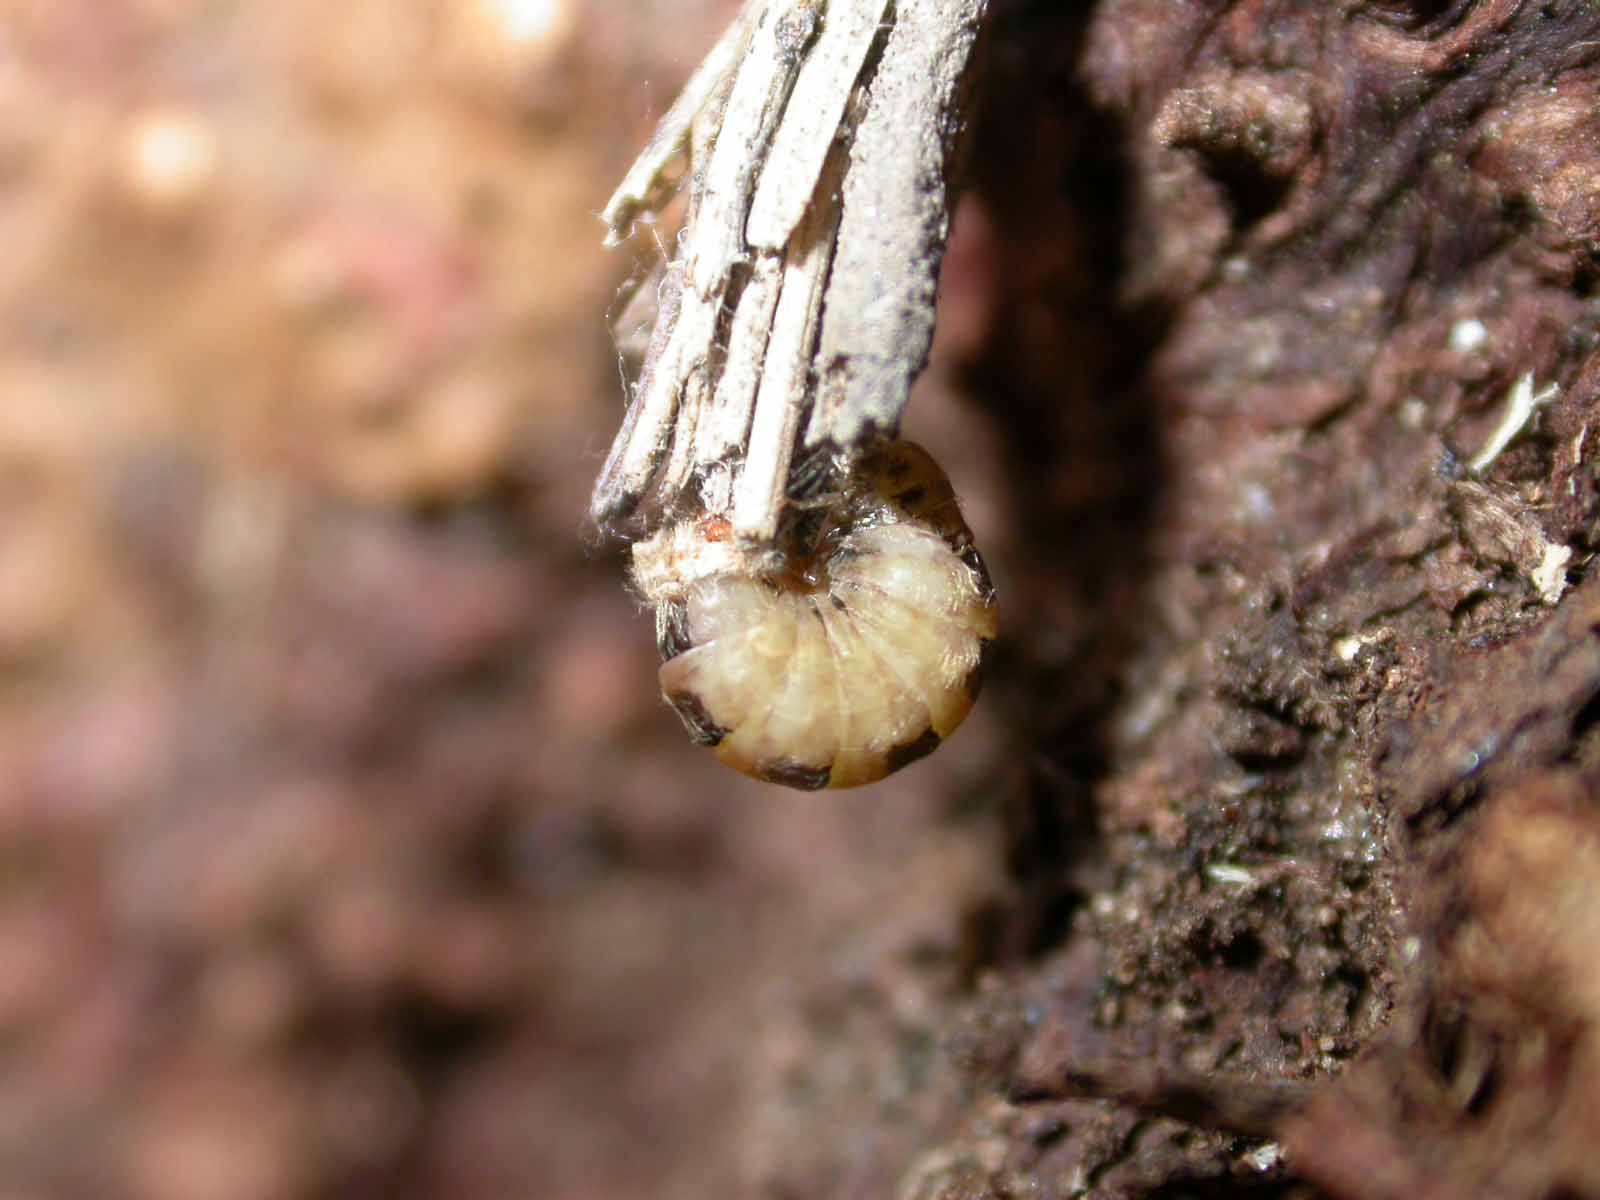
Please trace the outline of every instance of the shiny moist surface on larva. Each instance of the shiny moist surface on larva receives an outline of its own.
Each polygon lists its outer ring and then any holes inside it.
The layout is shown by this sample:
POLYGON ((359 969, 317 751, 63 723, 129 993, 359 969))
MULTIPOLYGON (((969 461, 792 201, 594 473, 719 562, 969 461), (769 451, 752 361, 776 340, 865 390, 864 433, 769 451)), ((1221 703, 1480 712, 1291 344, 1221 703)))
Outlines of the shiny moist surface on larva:
POLYGON ((809 790, 872 783, 934 750, 965 718, 977 697, 984 655, 998 628, 993 588, 946 477, 928 453, 909 442, 884 444, 857 459, 833 492, 792 507, 775 548, 740 545, 724 518, 706 517, 671 524, 634 548, 634 583, 656 608, 663 694, 680 714, 694 742, 711 747, 728 766, 763 780, 809 790))

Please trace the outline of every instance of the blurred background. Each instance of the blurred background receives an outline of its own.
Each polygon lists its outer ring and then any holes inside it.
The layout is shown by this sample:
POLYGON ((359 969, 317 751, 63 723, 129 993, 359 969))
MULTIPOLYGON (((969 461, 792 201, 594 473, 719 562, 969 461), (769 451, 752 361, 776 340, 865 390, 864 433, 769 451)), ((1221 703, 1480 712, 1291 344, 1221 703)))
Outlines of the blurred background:
MULTIPOLYGON (((689 744, 657 696, 651 623, 622 585, 622 552, 583 528, 585 495, 623 409, 617 357, 604 317, 643 251, 602 252, 598 211, 683 80, 738 6, 725 0, 0 0, 0 924, 0 1198, 307 1200, 325 1197, 678 1197, 739 1194, 786 1156, 850 1132, 784 1113, 833 1028, 817 996, 868 996, 922 1068, 942 998, 970 985, 970 912, 998 885, 991 801, 1012 760, 992 698, 941 753, 864 794, 793 795, 736 778, 689 744)), ((968 212, 950 262, 940 349, 910 422, 955 478, 1003 593, 1015 573, 993 441, 950 380, 985 335, 984 226, 968 212)))

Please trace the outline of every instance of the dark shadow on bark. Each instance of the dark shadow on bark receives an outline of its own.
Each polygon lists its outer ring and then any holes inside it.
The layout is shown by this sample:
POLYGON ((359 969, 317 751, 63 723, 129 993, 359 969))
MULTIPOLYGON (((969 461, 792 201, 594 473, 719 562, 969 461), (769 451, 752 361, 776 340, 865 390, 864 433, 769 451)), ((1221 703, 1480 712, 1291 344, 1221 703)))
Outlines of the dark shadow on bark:
POLYGON ((1130 166, 1123 155, 1129 138, 1112 116, 1093 107, 1076 74, 1091 7, 1044 0, 999 0, 982 46, 984 77, 972 153, 973 188, 996 230, 996 312, 989 341, 971 380, 1003 432, 1027 575, 1007 607, 1023 620, 1004 668, 1025 704, 1008 715, 1037 756, 1007 805, 1010 869, 1025 893, 1014 942, 1030 956, 1049 950, 1067 932, 1077 893, 1063 882, 1075 865, 1097 857, 1091 790, 1109 768, 1105 724, 1130 647, 1151 529, 1166 474, 1151 398, 1142 388, 1142 365, 1162 336, 1169 314, 1154 307, 1133 308, 1110 301, 1126 271, 1130 166))

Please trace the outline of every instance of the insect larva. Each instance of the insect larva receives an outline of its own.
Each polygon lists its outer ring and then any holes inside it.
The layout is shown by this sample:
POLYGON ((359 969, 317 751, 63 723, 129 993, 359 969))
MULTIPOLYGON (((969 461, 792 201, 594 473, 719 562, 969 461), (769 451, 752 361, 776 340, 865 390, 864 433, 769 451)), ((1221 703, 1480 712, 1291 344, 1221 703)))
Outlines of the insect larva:
POLYGON ((775 547, 741 545, 726 518, 711 516, 672 523, 633 549, 635 586, 656 607, 661 687, 696 742, 713 747, 720 760, 748 775, 798 788, 849 787, 876 781, 930 752, 962 722, 977 697, 984 652, 998 630, 993 588, 948 480, 929 454, 909 442, 883 443, 854 460, 838 489, 816 504, 797 503, 788 512, 775 547))

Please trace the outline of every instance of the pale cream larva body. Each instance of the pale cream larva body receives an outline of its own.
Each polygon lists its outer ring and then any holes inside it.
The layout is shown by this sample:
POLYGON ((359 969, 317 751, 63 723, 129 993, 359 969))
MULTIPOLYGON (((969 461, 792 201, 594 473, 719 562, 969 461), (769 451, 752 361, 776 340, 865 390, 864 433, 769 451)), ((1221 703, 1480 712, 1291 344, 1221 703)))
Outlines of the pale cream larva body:
POLYGON ((885 443, 854 461, 839 491, 790 513, 776 547, 741 546, 721 517, 673 523, 634 547, 634 582, 657 610, 662 689, 694 737, 736 770, 766 780, 800 788, 847 787, 873 782, 930 752, 964 720, 977 695, 984 653, 998 630, 993 589, 946 477, 930 456, 909 442, 885 443))

